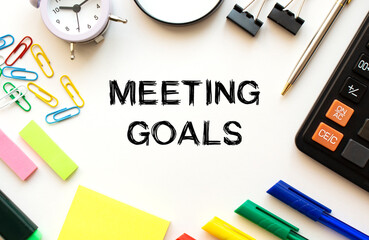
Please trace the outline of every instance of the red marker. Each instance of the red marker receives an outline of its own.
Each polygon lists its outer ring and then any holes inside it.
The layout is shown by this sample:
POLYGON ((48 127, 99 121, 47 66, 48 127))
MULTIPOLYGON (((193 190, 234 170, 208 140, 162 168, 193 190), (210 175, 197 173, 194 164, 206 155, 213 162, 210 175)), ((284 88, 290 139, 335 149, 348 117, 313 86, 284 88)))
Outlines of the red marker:
POLYGON ((175 240, 197 240, 193 238, 185 233, 178 238, 175 240))

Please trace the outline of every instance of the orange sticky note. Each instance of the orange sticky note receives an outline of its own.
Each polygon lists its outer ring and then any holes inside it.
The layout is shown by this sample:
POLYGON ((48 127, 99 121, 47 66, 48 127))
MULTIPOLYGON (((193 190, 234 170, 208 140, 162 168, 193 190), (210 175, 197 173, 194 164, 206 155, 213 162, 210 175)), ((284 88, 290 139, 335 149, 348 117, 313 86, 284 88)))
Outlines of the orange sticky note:
POLYGON ((350 119, 354 112, 354 110, 341 102, 337 100, 334 100, 332 104, 326 114, 326 117, 337 123, 342 126, 345 127, 350 119))
POLYGON ((160 218, 103 195, 84 187, 79 186, 59 236, 57 240, 103 240, 107 239, 112 240, 163 240, 170 222, 160 218))

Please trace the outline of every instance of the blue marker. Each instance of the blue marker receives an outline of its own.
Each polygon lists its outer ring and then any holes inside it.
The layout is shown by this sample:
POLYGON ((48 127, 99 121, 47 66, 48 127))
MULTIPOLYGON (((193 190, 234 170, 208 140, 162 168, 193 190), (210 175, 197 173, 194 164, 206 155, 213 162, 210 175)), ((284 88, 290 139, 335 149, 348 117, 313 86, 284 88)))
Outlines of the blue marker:
POLYGON ((348 238, 352 240, 369 240, 369 236, 363 233, 339 220, 331 216, 330 213, 333 211, 304 194, 286 183, 282 181, 280 181, 267 191, 267 192, 281 201, 315 221, 317 221, 323 224, 348 238))

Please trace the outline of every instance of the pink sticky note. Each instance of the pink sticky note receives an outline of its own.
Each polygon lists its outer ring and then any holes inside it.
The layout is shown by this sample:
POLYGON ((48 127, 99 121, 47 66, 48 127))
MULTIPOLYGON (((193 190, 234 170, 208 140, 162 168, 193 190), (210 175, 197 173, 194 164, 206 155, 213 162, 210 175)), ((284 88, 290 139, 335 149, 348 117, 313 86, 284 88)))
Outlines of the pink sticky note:
POLYGON ((37 167, 12 140, 7 137, 4 132, 0 128, 0 157, 16 174, 20 178, 24 181, 37 169, 37 167))

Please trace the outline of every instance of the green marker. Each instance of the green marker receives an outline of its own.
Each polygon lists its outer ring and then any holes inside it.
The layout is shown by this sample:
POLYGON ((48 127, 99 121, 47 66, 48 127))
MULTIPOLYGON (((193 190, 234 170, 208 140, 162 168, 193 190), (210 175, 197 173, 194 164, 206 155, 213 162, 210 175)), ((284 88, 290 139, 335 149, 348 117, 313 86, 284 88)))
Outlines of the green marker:
POLYGON ((242 216, 258 225, 263 228, 275 235, 281 239, 286 240, 306 240, 308 239, 298 234, 299 228, 298 228, 263 208, 248 199, 246 202, 242 204, 239 208, 235 210, 236 213, 242 216))
POLYGON ((36 224, 31 221, 0 189, 0 236, 6 239, 29 240, 41 240, 41 234, 36 224))
POLYGON ((41 240, 42 236, 39 230, 38 229, 26 240, 41 240))

